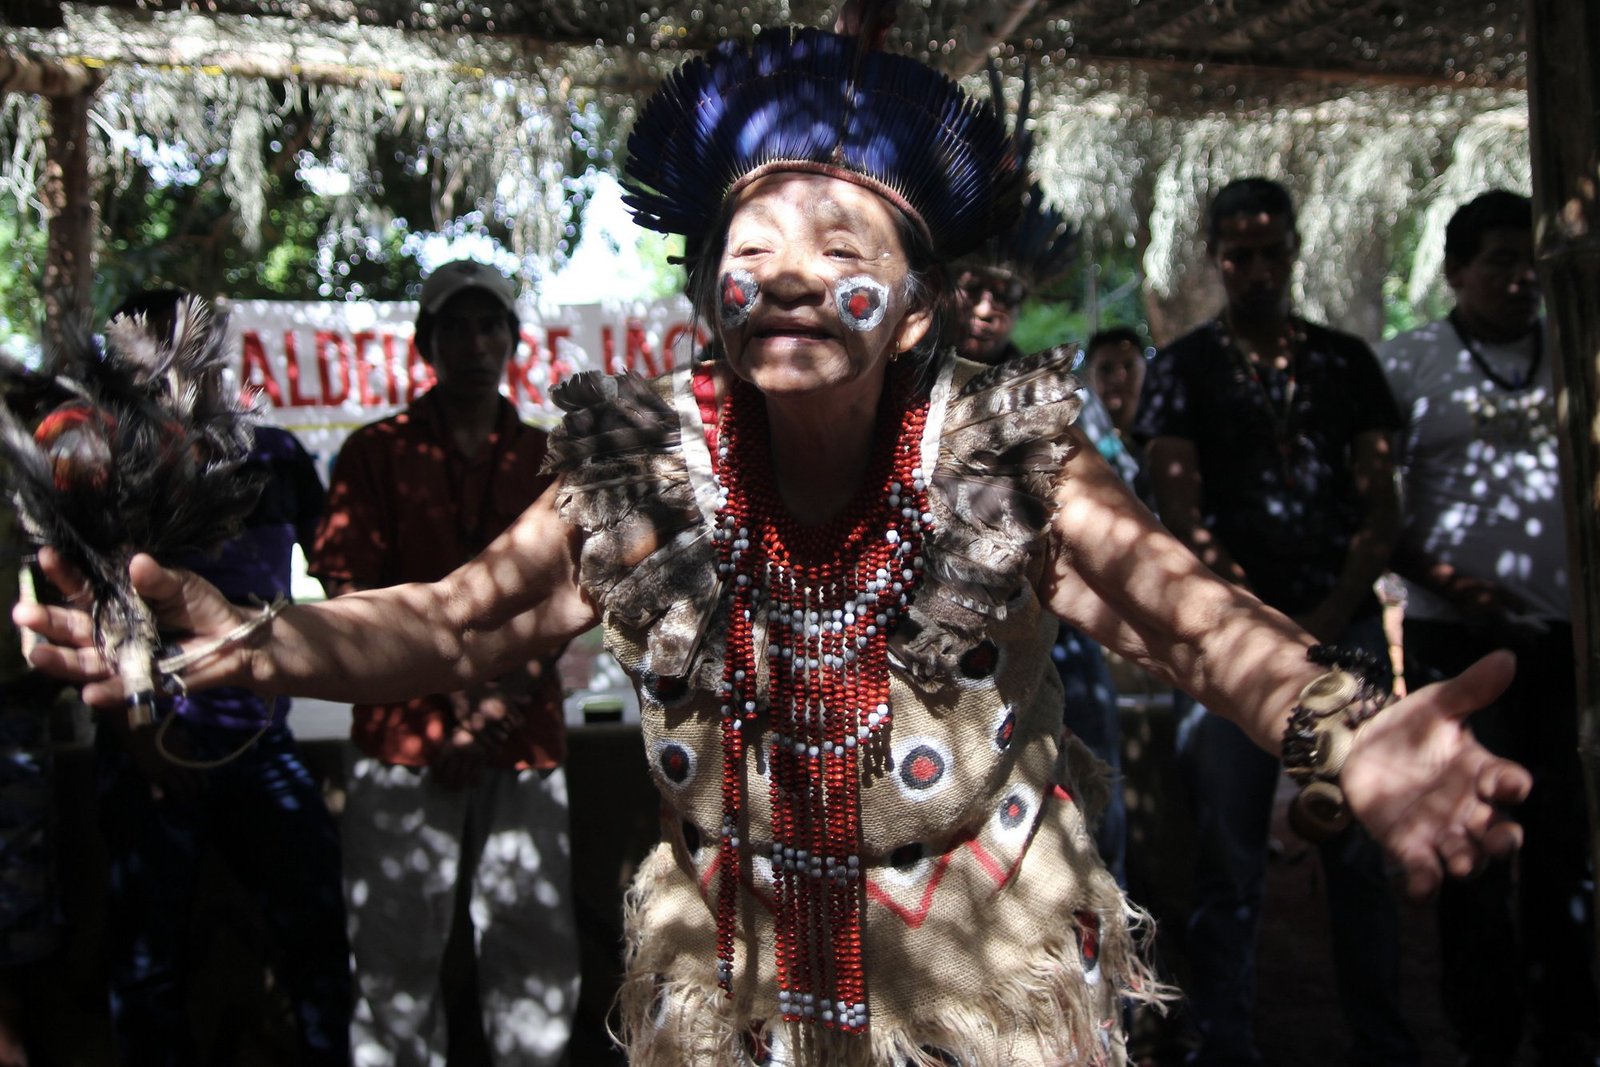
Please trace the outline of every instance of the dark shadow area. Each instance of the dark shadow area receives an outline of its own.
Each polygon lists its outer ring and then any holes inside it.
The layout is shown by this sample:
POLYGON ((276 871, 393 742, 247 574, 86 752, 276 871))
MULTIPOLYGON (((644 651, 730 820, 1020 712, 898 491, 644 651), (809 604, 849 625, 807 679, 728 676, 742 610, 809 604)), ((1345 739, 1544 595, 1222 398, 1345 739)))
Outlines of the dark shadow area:
MULTIPOLYGON (((658 832, 659 801, 647 775, 638 727, 609 724, 573 730, 568 764, 576 902, 582 957, 583 988, 568 1062, 574 1067, 623 1067, 626 1061, 610 1044, 606 1026, 621 969, 623 891, 658 832)), ((1283 820, 1290 791, 1283 789, 1276 803, 1267 900, 1261 936, 1257 1034, 1267 1064, 1343 1067, 1344 1030, 1333 985, 1323 880, 1316 851, 1292 836, 1283 820)), ((56 762, 62 903, 67 925, 63 949, 41 977, 30 1007, 46 1017, 44 1067, 104 1067, 114 1062, 104 996, 103 937, 105 860, 96 825, 89 750, 59 749, 56 762)), ((192 926, 198 961, 192 1011, 207 1063, 263 1067, 293 1063, 292 1031, 287 1004, 272 982, 269 940, 239 886, 215 863, 208 870, 192 926)), ((1150 707, 1125 707, 1122 720, 1129 820, 1131 893, 1157 920, 1156 949, 1165 980, 1182 983, 1183 916, 1192 856, 1180 784, 1172 758, 1174 724, 1169 710, 1154 702, 1150 707)), ((1438 1004, 1437 945, 1431 905, 1402 904, 1404 1006, 1423 1050, 1425 1067, 1444 1067, 1453 1060, 1438 1004)), ((475 992, 458 961, 448 968, 452 1022, 451 1067, 484 1067, 488 1061, 481 1031, 470 1023, 477 1015, 475 992)), ((1134 1049, 1143 1064, 1162 1067, 1182 1063, 1182 1006, 1166 1020, 1141 1020, 1134 1030, 1134 1049)), ((308 764, 338 802, 341 743, 313 742, 304 746, 308 764)))

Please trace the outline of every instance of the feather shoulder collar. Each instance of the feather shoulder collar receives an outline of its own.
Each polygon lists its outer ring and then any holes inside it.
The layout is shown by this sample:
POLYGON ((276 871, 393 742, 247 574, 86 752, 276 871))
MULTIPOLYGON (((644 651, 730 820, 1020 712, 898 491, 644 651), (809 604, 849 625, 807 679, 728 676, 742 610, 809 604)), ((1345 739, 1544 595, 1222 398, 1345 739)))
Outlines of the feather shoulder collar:
MULTIPOLYGON (((721 589, 711 531, 718 493, 691 366, 654 380, 589 372, 571 378, 554 394, 567 416, 551 438, 545 467, 562 478, 558 509, 564 520, 586 531, 579 578, 609 619, 648 633, 651 672, 714 691, 720 679, 723 623, 719 616, 721 589)), ((933 469, 928 502, 935 518, 922 586, 891 645, 891 658, 924 682, 954 670, 957 656, 1004 624, 1027 590, 1053 511, 1053 490, 1071 443, 1067 432, 1080 407, 1070 349, 1057 348, 987 368, 946 355, 937 376, 922 444, 923 469, 933 469)))

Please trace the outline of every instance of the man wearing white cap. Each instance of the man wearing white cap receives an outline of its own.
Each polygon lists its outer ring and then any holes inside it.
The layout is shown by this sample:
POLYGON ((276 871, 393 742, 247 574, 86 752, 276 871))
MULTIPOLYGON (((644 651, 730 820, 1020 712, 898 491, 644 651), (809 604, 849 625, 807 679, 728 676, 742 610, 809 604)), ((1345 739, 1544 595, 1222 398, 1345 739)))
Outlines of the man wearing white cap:
MULTIPOLYGON (((528 664, 480 688, 393 704, 355 706, 343 832, 346 888, 358 986, 351 1052, 359 1067, 444 1064, 447 1045, 439 969, 450 934, 459 884, 469 893, 484 1033, 497 1065, 555 1064, 563 1055, 577 998, 577 946, 572 912, 561 693, 552 658, 528 664)), ((347 440, 333 468, 327 513, 309 567, 332 595, 442 577, 482 549, 540 495, 549 480, 540 475, 546 435, 522 423, 499 389, 520 334, 513 286, 496 268, 457 260, 434 269, 422 287, 414 340, 436 383, 406 411, 360 429, 347 440)))

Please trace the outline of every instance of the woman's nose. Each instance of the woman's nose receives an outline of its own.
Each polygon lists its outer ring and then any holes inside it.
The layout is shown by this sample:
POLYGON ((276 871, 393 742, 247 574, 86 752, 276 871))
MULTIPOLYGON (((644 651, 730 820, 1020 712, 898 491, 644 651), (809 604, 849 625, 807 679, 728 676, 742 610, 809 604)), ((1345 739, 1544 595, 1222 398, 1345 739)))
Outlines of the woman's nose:
POLYGON ((763 295, 786 302, 797 302, 814 296, 825 288, 823 279, 809 258, 799 251, 781 251, 768 257, 755 273, 763 295))

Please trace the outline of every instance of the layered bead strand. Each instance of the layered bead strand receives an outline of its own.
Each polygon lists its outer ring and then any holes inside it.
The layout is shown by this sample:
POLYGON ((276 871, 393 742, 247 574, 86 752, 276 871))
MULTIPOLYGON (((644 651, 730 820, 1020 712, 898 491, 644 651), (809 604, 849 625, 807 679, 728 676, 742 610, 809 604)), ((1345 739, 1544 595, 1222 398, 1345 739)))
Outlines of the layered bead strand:
POLYGON ((724 809, 717 903, 719 981, 731 991, 746 730, 763 706, 771 715, 770 773, 777 971, 783 1016, 855 1033, 867 1026, 866 985, 862 967, 859 752, 891 720, 886 640, 907 607, 922 570, 921 542, 931 526, 924 474, 917 467, 927 404, 913 400, 903 375, 895 374, 886 388, 871 460, 862 488, 843 516, 817 527, 800 527, 786 512, 772 472, 764 400, 755 389, 739 382, 725 404, 718 449, 721 492, 716 533, 729 610, 722 707, 724 809), (758 699, 754 622, 763 615, 766 624, 767 697, 758 699))

